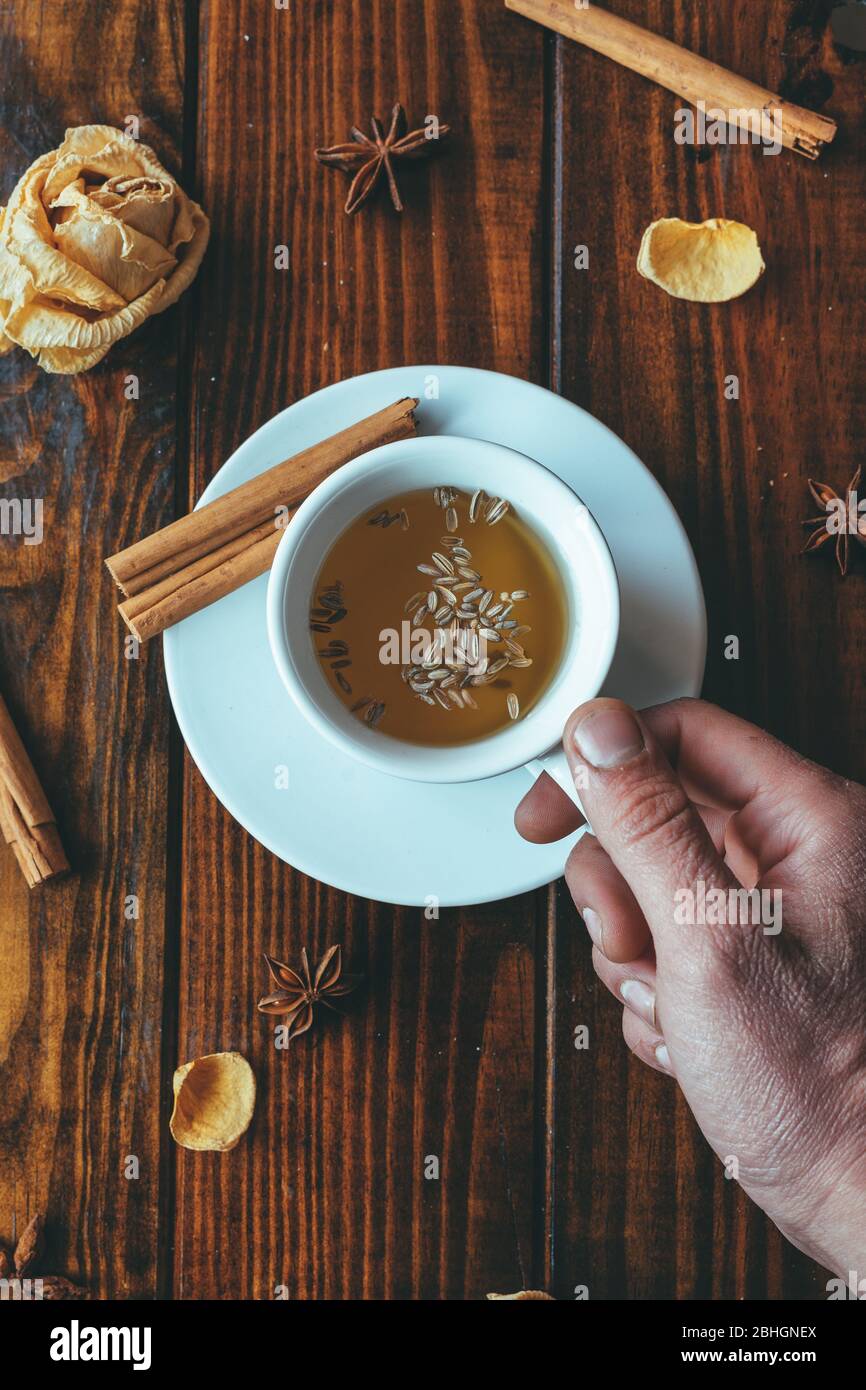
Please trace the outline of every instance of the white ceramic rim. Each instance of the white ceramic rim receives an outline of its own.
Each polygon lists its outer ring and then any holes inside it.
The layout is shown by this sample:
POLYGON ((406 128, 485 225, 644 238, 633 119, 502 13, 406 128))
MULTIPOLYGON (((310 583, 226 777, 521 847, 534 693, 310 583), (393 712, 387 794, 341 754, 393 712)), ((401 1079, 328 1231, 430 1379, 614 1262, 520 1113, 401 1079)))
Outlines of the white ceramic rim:
POLYGON ((296 706, 317 732, 351 756, 387 774, 424 782, 465 782, 495 776, 540 758, 559 742, 566 719, 576 706, 596 695, 605 681, 616 649, 619 631, 620 601, 615 566, 603 534, 581 500, 556 474, 526 455, 489 441, 433 434, 385 445, 357 458, 332 474, 302 503, 280 541, 269 580, 267 602, 268 639, 277 670, 296 706), (439 483, 508 496, 547 546, 563 580, 570 609, 566 644, 558 672, 535 707, 514 725, 482 740, 448 747, 427 747, 398 740, 366 726, 346 709, 324 677, 309 630, 308 605, 322 561, 335 540, 358 515, 402 491, 439 483), (304 604, 287 604, 288 592, 304 594, 304 604))

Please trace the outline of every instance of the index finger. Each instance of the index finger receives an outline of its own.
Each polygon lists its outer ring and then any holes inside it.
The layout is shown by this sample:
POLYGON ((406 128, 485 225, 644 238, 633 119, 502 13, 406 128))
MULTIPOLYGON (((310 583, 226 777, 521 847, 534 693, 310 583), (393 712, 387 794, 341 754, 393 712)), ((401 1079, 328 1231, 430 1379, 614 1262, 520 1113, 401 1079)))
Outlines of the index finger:
POLYGON ((777 797, 781 780, 795 779, 798 783, 803 773, 815 773, 813 765, 758 726, 702 700, 680 699, 640 711, 641 715, 663 748, 691 798, 733 814, 770 789, 777 797))

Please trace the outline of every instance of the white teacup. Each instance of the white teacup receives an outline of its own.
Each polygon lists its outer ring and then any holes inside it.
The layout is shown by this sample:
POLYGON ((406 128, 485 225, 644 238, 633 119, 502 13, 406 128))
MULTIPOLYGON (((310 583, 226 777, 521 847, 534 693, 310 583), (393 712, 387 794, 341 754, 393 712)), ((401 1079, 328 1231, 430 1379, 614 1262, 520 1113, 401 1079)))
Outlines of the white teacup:
POLYGON ((617 576, 606 541, 584 504, 555 474, 525 455, 488 441, 432 434, 381 446, 343 466, 318 486, 300 506, 279 543, 270 576, 267 604, 269 642, 278 671, 295 704, 317 731, 347 754, 387 774, 422 782, 457 783, 492 777, 525 765, 535 774, 545 769, 574 796, 562 753, 549 753, 559 745, 566 718, 576 706, 597 695, 608 673, 617 643, 620 609, 617 576), (402 742, 370 727, 349 712, 326 681, 309 630, 309 612, 319 571, 333 543, 354 520, 398 495, 443 484, 470 494, 479 488, 507 499, 538 535, 558 569, 568 601, 566 641, 560 665, 549 686, 530 711, 513 725, 485 738, 450 748, 402 742))

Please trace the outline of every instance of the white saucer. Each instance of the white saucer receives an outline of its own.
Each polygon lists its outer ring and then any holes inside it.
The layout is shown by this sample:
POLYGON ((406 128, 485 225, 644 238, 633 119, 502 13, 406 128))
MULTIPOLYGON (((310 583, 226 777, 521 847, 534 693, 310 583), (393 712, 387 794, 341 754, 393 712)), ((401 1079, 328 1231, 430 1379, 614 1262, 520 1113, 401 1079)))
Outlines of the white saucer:
MULTIPOLYGON (((522 841, 513 827, 513 810, 531 783, 525 769, 466 785, 420 784, 384 775, 340 754, 301 718, 277 675, 268 647, 265 604, 267 576, 262 577, 164 634, 164 654, 170 697, 190 754, 221 803, 262 844, 297 869, 347 892, 384 902, 423 906, 432 897, 447 907, 492 901, 539 887, 560 876, 573 839, 542 847, 522 841)), ((203 493, 201 503, 212 500, 272 465, 403 396, 418 396, 420 432, 473 436, 498 442, 538 459, 575 489, 604 530, 618 571, 622 603, 621 637, 605 690, 639 707, 700 692, 706 653, 706 612, 695 560, 680 520, 658 483, 622 441, 582 409, 541 388, 497 373, 449 366, 416 366, 379 371, 332 385, 292 405, 257 431, 230 458, 203 493)))

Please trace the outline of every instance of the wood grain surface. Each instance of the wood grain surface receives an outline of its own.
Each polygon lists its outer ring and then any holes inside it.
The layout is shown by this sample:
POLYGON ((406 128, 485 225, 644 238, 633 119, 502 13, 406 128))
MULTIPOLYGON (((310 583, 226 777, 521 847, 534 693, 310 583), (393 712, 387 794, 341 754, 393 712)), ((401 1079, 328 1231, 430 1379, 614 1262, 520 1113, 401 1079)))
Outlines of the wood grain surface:
MULTIPOLYGON (((77 377, 46 376, 23 351, 0 358, 0 496, 44 500, 44 542, 28 547, 20 536, 0 537, 0 683, 54 808, 74 875, 29 896, 10 853, 0 853, 0 1243, 39 1209, 49 1216, 47 1267, 110 1297, 154 1296, 168 1200, 165 1065, 174 1066, 174 1044, 162 1025, 174 1016, 176 982, 171 968, 170 843, 177 836, 167 700, 159 649, 128 660, 103 556, 173 516, 177 483, 178 312, 124 341, 98 369, 77 377), (125 380, 131 372, 139 378, 139 400, 126 399, 125 380)), ((179 164, 183 127, 184 81, 183 6, 114 0, 78 6, 6 5, 0 14, 0 63, 4 84, 0 158, 3 203, 29 162, 61 142, 66 127, 98 120, 121 126, 128 114, 140 114, 142 139, 152 139, 170 164, 179 164)))
POLYGON ((46 377, 21 351, 0 359, 0 497, 44 497, 47 529, 41 547, 0 536, 0 683, 46 787, 77 873, 29 896, 9 853, 0 856, 0 1243, 35 1210, 48 1210, 52 1265, 105 1297, 258 1298, 475 1299, 524 1286, 603 1298, 822 1297, 825 1275, 790 1248, 724 1176, 671 1083, 632 1060, 620 1040, 620 1010, 591 973, 588 943, 564 887, 425 920, 423 913, 354 899, 301 876, 257 845, 222 809, 182 750, 169 714, 159 644, 130 661, 101 559, 188 507, 232 450, 278 410, 325 384, 370 369, 431 360, 491 368, 552 386, 608 423, 647 463, 681 513, 697 553, 711 618, 706 693, 836 769, 866 781, 863 574, 842 582, 824 559, 799 557, 809 474, 845 484, 866 425, 863 55, 833 45, 826 0, 611 1, 611 8, 840 121, 840 137, 817 165, 744 147, 696 151, 673 143, 675 97, 510 13, 496 0, 163 0, 87 0, 65 7, 11 0, 0 13, 0 202, 33 157, 58 144, 67 125, 141 117, 141 134, 212 217, 212 240, 194 289, 81 378, 46 377), (640 278, 634 265, 642 230, 656 216, 734 216, 756 227, 769 269, 759 291, 727 306, 683 305, 640 278), (399 218, 384 199, 345 219, 346 179, 311 156, 400 99, 414 124, 433 112, 454 127, 450 150, 402 176, 407 211, 399 218), (251 1133, 229 1156, 176 1151, 167 1134, 172 1069, 199 1054, 239 1049, 256 1071, 260 1097, 251 1133), (264 950, 289 961, 337 942, 366 983, 346 1009, 283 1053, 254 1004, 265 985, 264 950), (127 374, 140 377, 140 399, 124 399, 127 374), (724 659, 727 636, 740 637, 740 660, 724 659), (574 1028, 586 1024, 592 1045, 576 1050, 574 1028), (275 269, 276 247, 289 247, 289 270, 275 269), (730 375, 739 377, 739 400, 724 397, 730 375))

